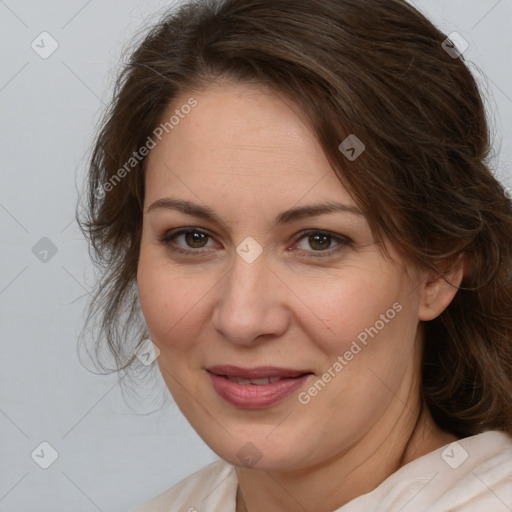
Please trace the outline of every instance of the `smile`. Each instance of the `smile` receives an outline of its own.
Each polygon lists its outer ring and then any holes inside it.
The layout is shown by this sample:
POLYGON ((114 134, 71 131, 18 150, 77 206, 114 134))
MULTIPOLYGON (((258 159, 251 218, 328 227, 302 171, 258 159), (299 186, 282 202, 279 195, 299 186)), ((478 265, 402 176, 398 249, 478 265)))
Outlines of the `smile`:
POLYGON ((299 370, 271 367, 261 367, 249 369, 232 366, 215 366, 207 369, 210 378, 215 391, 223 400, 238 408, 255 409, 260 409, 272 406, 285 399, 299 389, 309 377, 313 375, 309 370, 299 370))
POLYGON ((264 385, 276 382, 282 379, 279 377, 269 377, 257 379, 247 379, 229 376, 225 377, 232 382, 235 382, 242 385, 264 385))

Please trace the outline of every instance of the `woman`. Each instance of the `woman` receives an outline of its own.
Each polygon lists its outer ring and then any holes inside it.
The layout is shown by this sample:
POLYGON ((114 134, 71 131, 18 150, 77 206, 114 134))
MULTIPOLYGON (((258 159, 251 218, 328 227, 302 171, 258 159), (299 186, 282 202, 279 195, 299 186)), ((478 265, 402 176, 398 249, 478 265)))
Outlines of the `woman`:
POLYGON ((97 141, 90 165, 88 207, 80 223, 105 271, 88 319, 100 316, 102 331, 121 370, 141 364, 137 345, 149 336, 158 357, 156 362, 176 403, 196 431, 221 458, 135 510, 140 511, 315 511, 504 511, 512 509, 512 285, 512 205, 485 163, 489 150, 488 128, 480 93, 456 46, 405 0, 214 0, 189 2, 169 14, 147 35, 120 76, 113 103, 97 141))

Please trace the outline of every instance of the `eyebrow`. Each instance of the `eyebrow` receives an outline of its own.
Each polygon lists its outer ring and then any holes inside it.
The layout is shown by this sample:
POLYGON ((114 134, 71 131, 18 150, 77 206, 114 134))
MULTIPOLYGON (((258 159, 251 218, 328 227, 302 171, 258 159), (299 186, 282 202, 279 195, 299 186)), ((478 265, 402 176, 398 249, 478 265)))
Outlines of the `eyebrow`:
MULTIPOLYGON (((290 223, 307 217, 316 216, 333 213, 346 213, 356 215, 363 215, 362 211, 354 206, 329 201, 321 203, 292 208, 282 212, 277 216, 273 227, 290 223)), ((197 204, 184 200, 169 198, 161 198, 152 203, 148 208, 146 212, 147 213, 158 208, 163 208, 180 212, 189 215, 194 216, 220 224, 226 224, 210 207, 197 204)))

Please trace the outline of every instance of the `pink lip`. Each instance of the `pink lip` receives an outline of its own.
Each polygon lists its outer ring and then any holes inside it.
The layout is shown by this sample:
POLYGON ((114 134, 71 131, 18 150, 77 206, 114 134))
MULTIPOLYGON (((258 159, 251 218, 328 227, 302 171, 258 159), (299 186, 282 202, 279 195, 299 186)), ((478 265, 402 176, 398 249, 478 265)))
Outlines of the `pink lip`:
POLYGON ((258 409, 268 407, 284 399, 296 391, 311 375, 311 371, 271 367, 244 368, 226 365, 207 368, 214 390, 226 401, 237 408, 258 409), (260 385, 249 384, 245 385, 227 380, 228 376, 243 379, 256 379, 268 377, 281 377, 279 381, 272 383, 260 385))

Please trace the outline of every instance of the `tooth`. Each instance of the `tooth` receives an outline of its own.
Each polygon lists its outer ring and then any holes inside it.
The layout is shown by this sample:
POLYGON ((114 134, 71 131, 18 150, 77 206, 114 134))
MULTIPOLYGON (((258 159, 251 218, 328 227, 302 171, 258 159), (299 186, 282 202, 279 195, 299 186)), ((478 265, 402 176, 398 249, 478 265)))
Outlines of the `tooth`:
POLYGON ((246 385, 251 384, 251 380, 250 379, 246 379, 238 378, 236 380, 239 384, 246 385))
POLYGON ((262 385, 269 384, 269 378, 267 377, 268 378, 251 379, 250 383, 257 385, 262 385))
POLYGON ((280 377, 269 377, 269 382, 272 383, 276 382, 280 380, 280 377))

